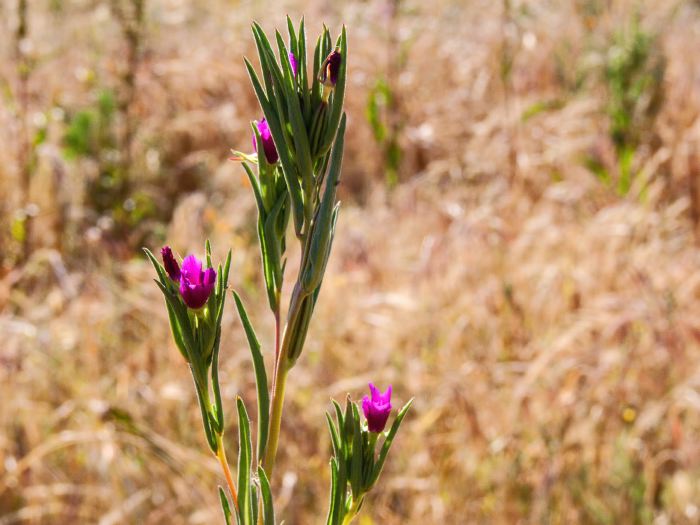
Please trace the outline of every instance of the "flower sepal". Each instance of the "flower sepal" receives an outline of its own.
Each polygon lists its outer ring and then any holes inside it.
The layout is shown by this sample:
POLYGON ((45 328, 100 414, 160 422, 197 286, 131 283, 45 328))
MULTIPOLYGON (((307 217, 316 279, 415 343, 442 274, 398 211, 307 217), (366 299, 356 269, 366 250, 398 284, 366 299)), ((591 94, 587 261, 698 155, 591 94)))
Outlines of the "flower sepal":
POLYGON ((257 153, 251 153, 253 154, 243 152, 236 150, 231 149, 231 157, 228 159, 235 162, 249 162, 253 164, 258 164, 258 157, 257 153))

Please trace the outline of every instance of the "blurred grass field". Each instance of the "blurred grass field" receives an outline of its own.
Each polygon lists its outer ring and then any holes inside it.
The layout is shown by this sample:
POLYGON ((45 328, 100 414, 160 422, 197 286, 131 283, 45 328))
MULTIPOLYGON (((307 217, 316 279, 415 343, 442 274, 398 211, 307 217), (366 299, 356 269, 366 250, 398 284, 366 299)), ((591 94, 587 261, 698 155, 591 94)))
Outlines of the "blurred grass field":
MULTIPOLYGON (((0 3, 0 447, 0 525, 86 523, 199 524, 220 522, 217 461, 208 455, 189 373, 169 334, 166 311, 140 247, 158 248, 167 241, 180 253, 202 253, 204 238, 211 239, 217 258, 233 248, 232 286, 242 294, 265 347, 270 349, 273 321, 266 308, 255 230, 255 206, 241 166, 228 161, 229 148, 250 149, 250 121, 261 116, 241 58, 256 56, 248 24, 255 18, 269 31, 303 15, 313 35, 324 21, 334 32, 347 23, 350 43, 346 152, 340 189, 343 202, 332 258, 304 354, 289 380, 276 490, 281 515, 289 525, 321 523, 327 500, 329 443, 323 415, 331 398, 361 397, 369 380, 394 387, 396 405, 417 398, 359 524, 700 524, 700 131, 700 3, 692 1, 654 0, 489 1, 481 0, 248 1, 218 0, 6 0, 0 3)), ((225 318, 220 370, 230 426, 236 394, 253 403, 255 388, 245 337, 230 306, 225 318)), ((298 261, 290 253, 288 275, 298 261)))

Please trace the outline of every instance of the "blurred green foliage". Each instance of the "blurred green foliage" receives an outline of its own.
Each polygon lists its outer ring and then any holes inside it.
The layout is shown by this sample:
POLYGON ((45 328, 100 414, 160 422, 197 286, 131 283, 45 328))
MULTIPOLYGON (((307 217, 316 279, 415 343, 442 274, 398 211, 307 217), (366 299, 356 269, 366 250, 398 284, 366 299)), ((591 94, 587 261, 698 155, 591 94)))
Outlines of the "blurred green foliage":
POLYGON ((390 126, 388 113, 395 107, 395 96, 391 87, 385 79, 379 79, 372 88, 369 94, 366 107, 366 117, 373 133, 374 139, 383 151, 384 164, 387 186, 392 187, 398 183, 398 172, 402 156, 398 133, 394 126, 390 126))
POLYGON ((608 167, 594 159, 588 159, 587 165, 606 186, 616 184, 616 190, 619 195, 627 195, 639 174, 635 169, 635 157, 640 145, 651 146, 653 141, 655 120, 662 106, 664 95, 664 87, 663 82, 666 62, 656 34, 643 28, 640 22, 640 17, 636 13, 627 26, 614 32, 611 45, 605 57, 604 72, 604 82, 607 93, 607 105, 605 110, 609 120, 609 134, 614 146, 617 159, 617 177, 611 174, 608 167))
POLYGON ((69 118, 63 139, 64 155, 67 159, 74 160, 84 159, 94 162, 97 167, 97 176, 89 178, 86 183, 85 194, 85 204, 97 217, 106 216, 114 220, 114 234, 118 237, 123 237, 128 234, 130 229, 154 215, 156 211, 154 203, 147 193, 134 186, 129 176, 131 166, 124 151, 125 145, 121 145, 119 131, 120 117, 115 93, 108 89, 101 89, 91 106, 77 111, 69 118))

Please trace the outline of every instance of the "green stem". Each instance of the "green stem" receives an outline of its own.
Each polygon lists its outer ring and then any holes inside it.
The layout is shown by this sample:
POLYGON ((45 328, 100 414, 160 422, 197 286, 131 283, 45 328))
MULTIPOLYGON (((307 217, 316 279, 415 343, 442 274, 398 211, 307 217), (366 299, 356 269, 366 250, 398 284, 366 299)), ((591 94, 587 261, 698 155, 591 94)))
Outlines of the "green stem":
POLYGON ((268 439, 263 460, 263 467, 269 479, 272 479, 272 473, 279 441, 287 375, 291 367, 287 361, 289 350, 296 336, 294 334, 303 303, 300 299, 298 284, 291 299, 287 323, 282 338, 281 347, 276 357, 273 382, 272 401, 270 412, 268 439))
POLYGON ((219 462, 236 509, 238 510, 238 501, 236 489, 228 463, 223 438, 224 430, 218 431, 212 427, 207 419, 212 406, 210 400, 208 389, 201 392, 202 412, 203 422, 205 426, 205 432, 213 434, 215 449, 213 452, 219 462))
POLYGON ((277 364, 274 383, 274 388, 269 427, 268 440, 263 461, 263 467, 268 477, 271 479, 279 440, 283 410, 286 381, 289 370, 282 355, 277 364))
POLYGON ((221 466, 234 504, 237 511, 239 508, 236 490, 226 456, 225 447, 223 441, 223 433, 216 433, 217 451, 216 455, 221 466))
MULTIPOLYGON (((299 281, 297 281, 290 302, 286 325, 280 346, 279 341, 279 311, 275 312, 276 318, 276 352, 275 367, 272 388, 272 403, 270 411, 268 438, 262 465, 267 475, 271 481, 279 441, 287 375, 292 365, 288 364, 288 359, 290 347, 295 344, 297 328, 304 303, 304 297, 299 281)), ((300 278, 308 256, 310 240, 309 229, 311 220, 307 220, 307 230, 302 234, 300 239, 302 245, 300 278)))
POLYGON ((357 499, 359 500, 354 500, 350 508, 346 514, 343 520, 342 525, 349 525, 356 516, 357 516, 362 499, 363 498, 357 499))
POLYGON ((281 325, 279 300, 278 298, 276 310, 274 311, 275 327, 275 360, 277 361, 279 358, 280 347, 281 341, 280 339, 281 335, 281 325))

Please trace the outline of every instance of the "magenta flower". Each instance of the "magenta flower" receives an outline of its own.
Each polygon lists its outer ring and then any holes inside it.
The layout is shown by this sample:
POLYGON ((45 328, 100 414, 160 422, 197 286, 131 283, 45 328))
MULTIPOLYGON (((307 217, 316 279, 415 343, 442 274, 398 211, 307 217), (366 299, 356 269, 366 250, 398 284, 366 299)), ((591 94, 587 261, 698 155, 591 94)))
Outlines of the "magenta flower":
POLYGON ((319 77, 319 81, 325 86, 332 88, 336 86, 339 72, 342 61, 342 54, 337 50, 333 50, 328 56, 322 64, 319 77))
POLYGON ((181 274, 180 268, 176 259, 175 258, 171 249, 169 246, 164 246, 161 250, 161 254, 163 261, 165 270, 170 278, 174 281, 179 282, 181 274))
POLYGON ((369 386, 371 394, 371 398, 365 395, 362 400, 362 406, 365 417, 367 421, 369 430, 372 432, 378 433, 383 431, 392 408, 391 401, 392 386, 390 385, 384 394, 370 382, 369 386))
POLYGON ((216 272, 212 267, 202 271, 202 262, 197 259, 194 255, 189 255, 183 261, 180 279, 180 295, 187 306, 192 309, 199 309, 205 304, 214 288, 216 280, 216 272))
MULTIPOLYGON (((256 122, 257 129, 260 135, 266 160, 270 164, 275 164, 278 160, 278 155, 271 133, 269 126, 265 118, 256 122)), ((254 133, 253 138, 253 146, 256 153, 257 153, 257 141, 254 133)))
POLYGON ((288 59, 289 57, 290 66, 294 77, 298 76, 297 75, 298 69, 298 64, 295 55, 291 52, 289 52, 288 59))

